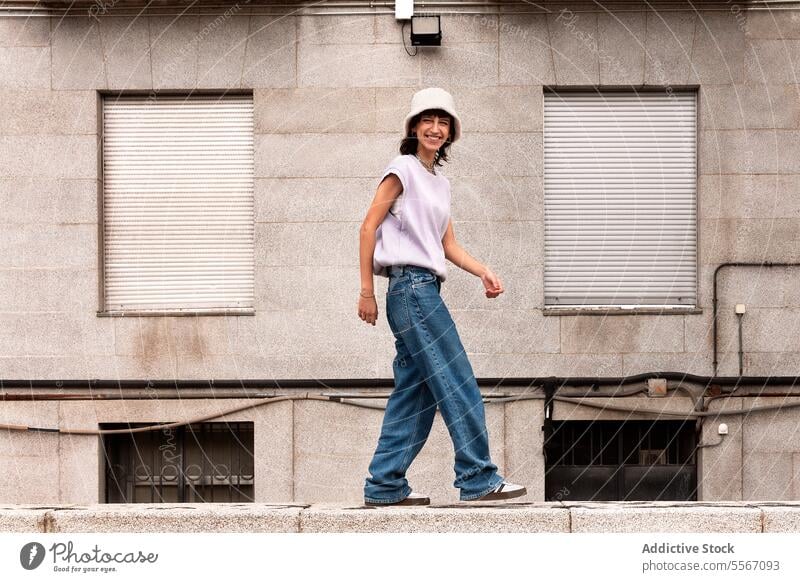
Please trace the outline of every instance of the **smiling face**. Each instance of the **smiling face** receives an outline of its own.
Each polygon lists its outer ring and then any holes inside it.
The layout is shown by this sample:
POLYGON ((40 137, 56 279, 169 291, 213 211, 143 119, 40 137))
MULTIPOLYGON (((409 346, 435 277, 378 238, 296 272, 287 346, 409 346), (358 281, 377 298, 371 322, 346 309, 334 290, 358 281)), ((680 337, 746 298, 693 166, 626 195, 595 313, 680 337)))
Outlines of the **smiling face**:
POLYGON ((419 120, 412 130, 416 135, 418 142, 418 154, 424 154, 421 150, 425 150, 426 157, 431 157, 443 145, 450 135, 452 120, 450 116, 446 114, 441 115, 429 112, 423 112, 419 120))

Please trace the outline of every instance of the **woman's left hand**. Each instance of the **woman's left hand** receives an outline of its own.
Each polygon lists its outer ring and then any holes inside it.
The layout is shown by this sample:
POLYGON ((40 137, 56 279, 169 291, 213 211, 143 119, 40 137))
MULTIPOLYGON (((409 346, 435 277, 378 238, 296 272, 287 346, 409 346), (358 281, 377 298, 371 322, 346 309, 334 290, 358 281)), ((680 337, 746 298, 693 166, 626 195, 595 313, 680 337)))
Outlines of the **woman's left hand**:
POLYGON ((487 298, 495 298, 505 291, 500 278, 487 268, 481 276, 481 280, 485 288, 485 294, 487 298))

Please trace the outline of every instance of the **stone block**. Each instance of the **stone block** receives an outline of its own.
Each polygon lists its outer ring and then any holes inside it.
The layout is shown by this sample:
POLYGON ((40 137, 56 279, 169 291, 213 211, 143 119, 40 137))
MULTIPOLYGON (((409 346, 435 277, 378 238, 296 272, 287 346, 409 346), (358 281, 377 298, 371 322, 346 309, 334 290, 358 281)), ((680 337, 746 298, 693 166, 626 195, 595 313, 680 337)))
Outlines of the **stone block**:
POLYGON ((745 32, 748 39, 772 39, 776 40, 793 39, 800 39, 800 15, 790 10, 785 14, 768 11, 747 11, 746 28, 745 32))
POLYGON ((454 220, 466 221, 510 222, 521 221, 544 221, 544 188, 542 176, 502 176, 497 174, 486 176, 474 176, 454 177, 451 181, 451 214, 454 220))
POLYGON ((591 316, 561 316, 561 351, 565 353, 609 353, 632 352, 684 352, 684 347, 682 318, 674 315, 636 315, 603 317, 591 316))
POLYGON ((148 90, 153 88, 153 83, 150 48, 149 17, 122 17, 106 16, 99 19, 99 30, 106 64, 109 89, 131 89, 148 90))
POLYGON ((97 97, 94 91, 55 91, 30 89, 32 90, 0 90, 0 100, 3 104, 4 114, 0 121, 0 134, 7 135, 57 134, 62 135, 87 134, 97 135, 97 97))
POLYGON ((370 508, 315 505, 302 512, 302 532, 325 533, 359 533, 402 532, 408 533, 437 532, 483 533, 520 532, 537 533, 542 532, 565 533, 569 532, 568 511, 552 505, 538 505, 509 503, 472 507, 463 502, 456 507, 402 507, 370 508))
POLYGON ((525 377, 564 376, 617 376, 622 375, 622 356, 618 354, 598 354, 536 353, 519 354, 473 354, 469 355, 476 377, 525 377))
MULTIPOLYGON (((697 450, 696 459, 698 466, 698 500, 707 501, 739 501, 743 499, 742 449, 743 439, 743 415, 708 416, 704 419, 699 444, 710 445, 697 450), (728 434, 718 435, 719 424, 727 424, 728 434)), ((743 404, 741 398, 719 398, 707 401, 708 411, 712 413, 741 410, 743 404)))
POLYGON ((557 13, 547 14, 556 84, 561 85, 594 86, 600 83, 597 14, 589 12, 574 13, 568 9, 564 9, 557 13))
POLYGON ((260 223, 255 226, 256 266, 315 266, 332 265, 353 267, 353 276, 358 277, 358 223, 260 223))
POLYGON ((77 179, 39 178, 31 177, 0 178, 0 205, 7 210, 5 217, 7 224, 36 224, 46 228, 56 224, 96 223, 98 216, 97 202, 98 190, 97 180, 77 179))
POLYGON ((255 176, 267 178, 311 178, 336 177, 369 178, 377 182, 379 174, 392 158, 397 155, 401 136, 396 131, 391 134, 372 134, 360 135, 332 133, 303 135, 297 134, 256 134, 255 139, 255 176))
POLYGON ((800 189, 800 176, 771 174, 760 175, 732 174, 704 174, 698 177, 698 206, 702 218, 709 219, 721 218, 730 219, 800 219, 800 200, 792 194, 800 189))
POLYGON ((250 40, 248 29, 251 16, 243 15, 241 7, 236 3, 221 15, 204 15, 199 17, 197 76, 197 88, 224 89, 241 86, 245 52, 250 40))
POLYGON ((690 11, 673 11, 655 12, 647 12, 646 23, 645 81, 648 85, 661 86, 673 86, 686 84, 690 74, 696 14, 690 11))
POLYGON ((737 261, 742 262, 797 262, 800 258, 800 247, 798 241, 797 219, 701 219, 698 224, 700 244, 698 251, 700 264, 709 265, 717 265, 723 262, 737 261))
POLYGON ((41 533, 46 532, 46 517, 48 509, 37 506, 32 507, 16 504, 12 505, 0 506, 0 531, 7 533, 41 533))
POLYGON ((468 351, 480 353, 510 353, 517 354, 535 352, 558 353, 560 349, 559 342, 559 332, 560 324, 557 317, 542 317, 540 310, 525 310, 501 309, 486 311, 480 309, 480 305, 474 305, 467 309, 461 310, 450 309, 460 333, 463 344, 468 351))
POLYGON ((50 40, 50 23, 48 18, 36 18, 0 17, 0 47, 44 47, 49 46, 50 40))
MULTIPOLYGON (((543 400, 531 399, 505 403, 505 445, 506 473, 504 477, 512 482, 524 485, 529 493, 521 499, 530 502, 544 501, 545 463, 542 448, 544 434, 541 429, 544 421, 544 413, 543 400)), ((523 393, 523 389, 514 389, 514 393, 523 393)))
MULTIPOLYGON (((337 14, 333 13, 324 15, 299 15, 294 18, 297 24, 297 40, 300 45, 338 45, 359 42, 365 44, 373 44, 376 39, 376 19, 388 21, 390 17, 367 14, 337 14)), ((400 35, 398 30, 395 34, 400 42, 400 35)), ((394 18, 390 18, 393 23, 394 18)))
POLYGON ((498 274, 502 269, 541 265, 543 261, 543 245, 544 227, 542 221, 519 221, 515 222, 496 222, 492 223, 470 222, 454 222, 453 227, 458 243, 475 257, 480 257, 482 262, 492 267, 498 274))
POLYGON ((702 85, 698 100, 699 112, 699 127, 708 130, 717 129, 797 129, 800 124, 800 109, 797 105, 797 87, 793 85, 702 85))
POLYGON ((749 85, 761 85, 796 84, 800 70, 800 39, 790 39, 772 40, 752 39, 746 42, 746 50, 744 54, 744 81, 749 85))
POLYGON ((643 85, 645 78, 645 52, 646 46, 645 23, 648 12, 621 12, 616 14, 598 13, 598 55, 601 85, 643 85))
MULTIPOLYGON (((0 503, 59 503, 59 471, 58 467, 59 449, 59 435, 49 432, 30 432, 22 430, 4 430, 0 435, 0 463, 5 469, 0 475, 0 503)), ((58 428, 58 405, 53 402, 8 401, 3 404, 2 422, 7 424, 46 428, 58 428)))
POLYGON ((67 268, 86 269, 96 267, 97 229, 95 225, 79 225, 49 224, 45 230, 39 225, 25 224, 9 226, 0 240, 0 248, 3 252, 0 264, 6 268, 67 268))
POLYGON ((95 18, 85 15, 78 16, 63 16, 51 17, 52 88, 57 90, 98 89, 108 89, 107 73, 105 66, 103 47, 98 22, 95 18))
POLYGON ((152 65, 153 90, 168 89, 177 89, 194 90, 198 83, 198 54, 200 23, 198 15, 189 14, 182 16, 150 16, 150 57, 152 65))
POLYGON ((765 352, 748 352, 744 354, 744 362, 743 367, 745 375, 760 376, 787 376, 794 377, 798 375, 797 371, 800 366, 800 354, 795 346, 793 351, 789 351, 781 352, 777 351, 765 352))
POLYGON ((243 87, 262 88, 284 88, 297 86, 296 31, 295 19, 283 16, 251 15, 248 36, 245 52, 241 83, 243 87))
POLYGON ((35 135, 0 136, 0 174, 6 178, 19 177, 90 179, 97 178, 97 135, 35 135))
POLYGON ((421 51, 419 56, 420 76, 420 85, 425 86, 450 87, 455 91, 460 87, 490 87, 498 85, 498 45, 496 41, 489 43, 447 43, 435 52, 421 51))
POLYGON ((765 504, 760 506, 763 514, 763 529, 764 533, 795 533, 800 531, 800 507, 783 505, 779 506, 770 506, 765 504))
POLYGON ((374 131, 376 114, 374 89, 358 88, 345 90, 332 90, 328 88, 307 87, 292 89, 256 89, 254 93, 255 125, 255 133, 344 133, 361 133, 374 131))
POLYGON ((687 352, 685 353, 628 353, 622 354, 623 366, 623 375, 627 376, 650 372, 666 372, 664 371, 702 375, 712 375, 711 356, 705 353, 687 352))
POLYGON ((551 85, 555 83, 555 76, 552 53, 549 40, 547 14, 501 14, 499 18, 500 29, 498 38, 499 64, 498 76, 500 85, 551 85))
POLYGON ((465 130, 462 143, 460 139, 443 174, 450 178, 473 176, 484 176, 502 175, 506 177, 530 177, 543 175, 543 137, 540 131, 513 133, 470 133, 465 130))
POLYGON ((420 62, 418 58, 410 57, 404 51, 399 53, 395 45, 363 44, 339 44, 334 52, 328 45, 301 44, 297 47, 297 85, 301 87, 371 87, 418 86, 420 81, 420 62))
POLYGON ((97 306, 97 272, 92 270, 72 269, 7 268, 0 270, 0 300, 8 313, 26 313, 44 311, 78 311, 83 314, 92 313, 97 306))
POLYGON ((335 221, 362 222, 376 193, 380 173, 373 178, 362 177, 358 178, 353 177, 341 178, 334 177, 312 178, 259 178, 255 180, 255 223, 273 223, 335 221))
POLYGON ((772 501, 797 499, 793 496, 793 480, 792 455, 788 453, 744 452, 742 462, 743 501, 772 501))
POLYGON ((570 506, 571 528, 572 533, 635 533, 654 532, 675 533, 682 532, 705 533, 761 533, 761 511, 757 508, 746 507, 697 505, 693 503, 685 506, 669 507, 665 501, 661 508, 651 501, 638 507, 627 504, 636 502, 619 502, 587 507, 570 506))
POLYGON ((51 89, 51 50, 49 46, 43 47, 0 47, 0 88, 7 89, 51 89))
POLYGON ((744 77, 745 41, 744 27, 732 12, 724 11, 704 11, 698 13, 692 46, 692 59, 688 82, 698 84, 715 83, 722 84, 742 82, 744 77))
MULTIPOLYGON (((742 464, 744 473, 746 499, 759 499, 758 495, 765 493, 775 494, 774 486, 783 495, 791 495, 792 489, 790 484, 792 477, 792 455, 800 449, 800 433, 797 429, 800 412, 796 407, 783 409, 754 411, 753 407, 778 406, 798 402, 795 398, 784 396, 765 397, 743 397, 742 408, 748 411, 744 416, 742 464)), ((785 388, 768 389, 773 392, 785 392, 785 388)), ((782 496, 775 499, 788 499, 789 497, 782 496)))
POLYGON ((76 506, 50 512, 53 533, 133 533, 140 532, 171 533, 299 533, 299 515, 304 505, 297 504, 227 503, 175 504, 125 504, 76 506))

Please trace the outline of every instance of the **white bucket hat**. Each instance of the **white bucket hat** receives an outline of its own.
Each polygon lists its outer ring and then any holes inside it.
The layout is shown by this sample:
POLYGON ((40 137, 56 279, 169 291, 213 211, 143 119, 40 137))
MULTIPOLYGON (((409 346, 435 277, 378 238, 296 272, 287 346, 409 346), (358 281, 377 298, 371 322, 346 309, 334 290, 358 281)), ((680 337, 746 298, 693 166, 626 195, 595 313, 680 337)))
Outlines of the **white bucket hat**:
POLYGON ((410 130, 410 122, 413 117, 423 111, 430 109, 441 109, 453 116, 454 124, 451 133, 450 141, 455 142, 461 136, 461 124, 459 116, 456 112, 452 95, 444 89, 432 87, 418 91, 412 98, 411 109, 405 118, 404 123, 405 132, 404 137, 408 137, 410 130))

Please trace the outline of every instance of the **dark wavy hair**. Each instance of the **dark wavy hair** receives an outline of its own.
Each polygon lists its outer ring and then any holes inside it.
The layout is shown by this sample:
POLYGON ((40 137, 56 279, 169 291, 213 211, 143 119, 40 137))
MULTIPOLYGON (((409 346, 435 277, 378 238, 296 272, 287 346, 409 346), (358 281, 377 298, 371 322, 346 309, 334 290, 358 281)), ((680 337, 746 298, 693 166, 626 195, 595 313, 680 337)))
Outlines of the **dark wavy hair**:
POLYGON ((443 166, 442 162, 448 162, 448 150, 452 142, 452 136, 455 129, 455 122, 452 116, 447 112, 441 109, 429 109, 423 111, 411 118, 409 125, 409 135, 404 138, 400 145, 400 152, 402 155, 417 154, 418 142, 414 128, 423 115, 435 115, 449 118, 450 124, 447 138, 437 151, 434 157, 434 166, 443 166))

